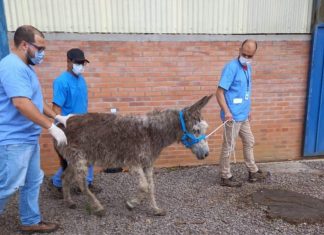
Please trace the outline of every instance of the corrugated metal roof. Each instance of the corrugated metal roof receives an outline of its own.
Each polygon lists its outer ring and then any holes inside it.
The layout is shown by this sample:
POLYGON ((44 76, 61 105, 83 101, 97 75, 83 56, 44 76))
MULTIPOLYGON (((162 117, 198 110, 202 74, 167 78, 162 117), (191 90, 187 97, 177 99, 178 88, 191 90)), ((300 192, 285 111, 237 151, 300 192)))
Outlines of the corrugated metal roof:
POLYGON ((258 34, 291 33, 309 33, 310 29, 313 0, 4 0, 8 31, 13 31, 19 26, 25 24, 31 24, 45 32, 67 32, 90 33, 145 33, 168 34, 258 34))

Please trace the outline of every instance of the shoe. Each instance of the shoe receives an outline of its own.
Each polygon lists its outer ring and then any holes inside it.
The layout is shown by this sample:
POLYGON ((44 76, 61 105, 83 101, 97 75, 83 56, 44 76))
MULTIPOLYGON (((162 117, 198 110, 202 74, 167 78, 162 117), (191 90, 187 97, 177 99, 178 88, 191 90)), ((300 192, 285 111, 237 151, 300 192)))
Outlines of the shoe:
POLYGON ((264 172, 260 170, 258 170, 258 171, 254 173, 250 172, 249 173, 248 182, 252 183, 266 179, 269 174, 269 172, 264 172))
POLYGON ((225 178, 221 178, 220 186, 221 184, 221 186, 234 187, 241 187, 242 185, 242 183, 235 180, 234 180, 233 176, 227 179, 225 178))
POLYGON ((63 199, 63 196, 62 187, 56 187, 53 183, 51 179, 48 184, 49 189, 55 197, 59 199, 63 199))
POLYGON ((123 171, 123 168, 108 168, 103 171, 106 173, 118 173, 123 171))
POLYGON ((33 225, 21 225, 20 227, 20 231, 25 234, 40 233, 48 233, 56 231, 59 227, 58 224, 47 222, 41 221, 40 223, 33 225))

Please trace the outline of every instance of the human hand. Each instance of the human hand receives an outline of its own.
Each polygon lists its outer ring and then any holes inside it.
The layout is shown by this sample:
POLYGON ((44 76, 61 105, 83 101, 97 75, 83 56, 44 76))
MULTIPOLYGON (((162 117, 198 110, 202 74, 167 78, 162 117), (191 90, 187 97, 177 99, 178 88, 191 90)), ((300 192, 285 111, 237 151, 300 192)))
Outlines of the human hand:
POLYGON ((51 127, 48 130, 50 134, 54 137, 57 142, 58 146, 63 145, 67 145, 67 139, 65 134, 62 130, 52 123, 51 127))
POLYGON ((66 126, 67 121, 70 117, 74 116, 74 114, 70 114, 66 116, 58 115, 55 116, 55 120, 56 120, 64 125, 65 128, 66 126))
POLYGON ((231 112, 227 112, 226 114, 225 112, 225 121, 232 121, 233 120, 233 116, 232 116, 231 112))

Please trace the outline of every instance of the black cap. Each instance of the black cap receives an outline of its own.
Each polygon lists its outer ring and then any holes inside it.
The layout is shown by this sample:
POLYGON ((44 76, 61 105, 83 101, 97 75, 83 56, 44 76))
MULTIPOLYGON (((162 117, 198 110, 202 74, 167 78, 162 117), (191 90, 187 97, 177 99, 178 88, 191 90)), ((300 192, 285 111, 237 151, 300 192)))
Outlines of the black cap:
POLYGON ((67 53, 67 55, 68 59, 69 59, 73 62, 80 63, 85 63, 83 62, 91 63, 85 58, 84 53, 84 52, 78 48, 72 48, 74 49, 70 49, 67 53))

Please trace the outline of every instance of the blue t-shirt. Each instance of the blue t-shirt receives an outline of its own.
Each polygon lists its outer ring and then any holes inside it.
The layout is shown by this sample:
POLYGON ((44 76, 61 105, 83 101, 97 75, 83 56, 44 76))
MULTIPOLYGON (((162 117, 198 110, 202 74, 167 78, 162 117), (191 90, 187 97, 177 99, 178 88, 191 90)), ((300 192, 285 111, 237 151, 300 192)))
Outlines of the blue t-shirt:
POLYGON ((76 76, 71 73, 72 72, 65 71, 58 77, 53 81, 53 101, 57 106, 61 107, 61 115, 76 114, 84 114, 88 112, 88 100, 87 85, 85 80, 82 75, 76 76))
MULTIPOLYGON (((251 67, 252 66, 248 65, 245 71, 242 66, 237 59, 235 59, 226 64, 222 72, 221 78, 218 86, 224 89, 224 93, 226 102, 232 114, 235 121, 243 121, 247 120, 250 112, 251 102, 250 98, 251 96, 252 79, 251 78, 251 67)), ((221 117, 224 122, 225 116, 224 111, 221 109, 221 117)))
POLYGON ((40 112, 43 113, 43 98, 38 78, 34 70, 31 66, 25 64, 17 55, 12 53, 3 58, 0 62, 0 145, 27 143, 37 143, 42 129, 41 127, 30 120, 20 113, 18 109, 13 105, 12 98, 15 97, 25 97, 31 100, 40 112))

